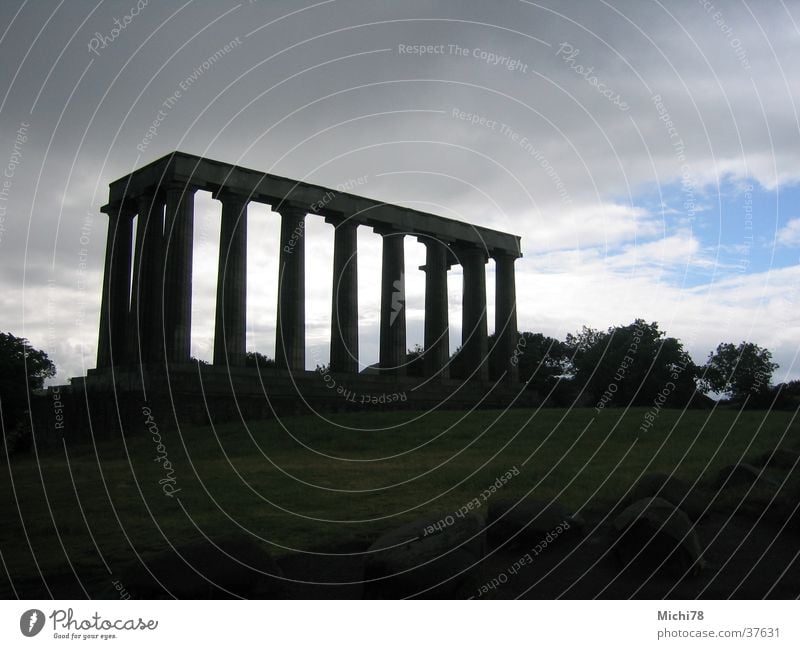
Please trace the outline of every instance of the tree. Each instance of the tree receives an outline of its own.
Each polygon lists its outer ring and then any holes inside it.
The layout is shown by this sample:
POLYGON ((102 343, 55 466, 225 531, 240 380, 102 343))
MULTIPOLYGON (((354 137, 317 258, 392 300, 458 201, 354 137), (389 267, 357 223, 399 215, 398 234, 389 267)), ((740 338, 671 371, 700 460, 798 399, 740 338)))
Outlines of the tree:
POLYGON ((584 327, 580 333, 568 335, 565 344, 571 356, 571 364, 577 388, 582 388, 595 407, 614 405, 649 405, 657 400, 662 405, 686 405, 697 389, 697 368, 679 340, 665 335, 656 322, 650 323, 638 318, 631 325, 612 327, 605 332, 584 327))
MULTIPOLYGON (((552 405, 569 405, 572 399, 570 381, 558 381, 570 372, 569 351, 565 343, 541 333, 523 332, 519 333, 512 362, 516 363, 520 381, 526 384, 528 388, 537 391, 542 398, 549 396, 552 405)), ((502 372, 500 368, 505 366, 505 359, 500 358, 496 342, 496 334, 488 335, 489 364, 489 373, 492 380, 499 379, 502 372)), ((465 379, 467 374, 460 346, 449 359, 449 377, 455 379, 465 379)))
MULTIPOLYGON (((515 352, 512 362, 517 364, 520 381, 526 383, 529 388, 537 391, 543 397, 551 393, 557 383, 559 378, 568 372, 569 364, 569 357, 568 350, 564 343, 556 339, 540 333, 522 332, 518 336, 515 352)), ((490 375, 494 378, 499 378, 500 371, 497 365, 500 360, 496 352, 490 356, 490 375)), ((492 349, 495 343, 496 335, 492 334, 489 338, 488 348, 492 349)))
POLYGON ((800 407, 800 381, 795 380, 776 385, 771 391, 771 395, 765 401, 778 408, 789 409, 793 410, 800 407))
POLYGON ((584 326, 581 331, 574 334, 568 333, 564 343, 567 349, 573 352, 586 352, 600 341, 607 334, 598 330, 584 326))
POLYGON ((467 378, 468 374, 464 357, 461 346, 460 345, 451 356, 448 362, 449 379, 465 380, 467 378))
POLYGON ((42 388, 46 379, 55 375, 56 367, 44 351, 34 349, 26 339, 17 337, 9 333, 0 333, 0 402, 2 406, 3 422, 7 430, 12 429, 21 419, 28 406, 28 396, 30 391, 42 388))
POLYGON ((424 377, 424 350, 421 345, 417 344, 413 348, 407 350, 406 359, 406 372, 407 376, 416 377, 424 377))
POLYGON ((260 368, 275 367, 275 362, 274 360, 259 352, 256 351, 246 352, 245 365, 247 367, 260 368))
POLYGON ((736 346, 731 343, 721 343, 709 356, 703 377, 703 383, 708 389, 728 396, 733 400, 742 402, 749 398, 760 403, 765 395, 769 393, 772 374, 779 366, 771 361, 772 355, 770 351, 750 342, 743 342, 736 346))

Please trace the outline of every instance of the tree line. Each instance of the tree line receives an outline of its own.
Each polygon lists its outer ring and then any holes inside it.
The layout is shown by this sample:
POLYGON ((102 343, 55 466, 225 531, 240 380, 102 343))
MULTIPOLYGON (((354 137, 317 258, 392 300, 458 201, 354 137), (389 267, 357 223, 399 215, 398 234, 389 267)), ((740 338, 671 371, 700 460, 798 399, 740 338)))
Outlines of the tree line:
MULTIPOLYGON (((730 403, 757 408, 784 406, 796 402, 800 394, 800 380, 773 387, 772 376, 777 367, 770 351, 752 342, 722 343, 710 352, 704 365, 696 365, 678 338, 667 336, 657 323, 636 319, 632 324, 611 327, 604 331, 587 327, 560 340, 540 333, 520 332, 513 363, 517 365, 520 379, 550 405, 562 406, 577 405, 600 408, 616 406, 646 406, 658 399, 664 407, 711 406, 710 394, 730 403)), ((464 370, 457 351, 451 360, 451 376, 464 379, 464 370)), ((490 358, 490 378, 500 379, 499 368, 505 366, 494 353, 490 358)), ((489 340, 489 349, 493 347, 496 338, 493 334, 489 340)))
MULTIPOLYGON (((695 364, 679 339, 667 336, 657 323, 636 319, 632 324, 611 327, 604 331, 583 326, 580 331, 568 334, 563 341, 540 333, 520 332, 512 361, 518 369, 520 379, 528 389, 535 390, 547 405, 604 407, 650 405, 657 399, 663 407, 710 406, 709 393, 741 406, 758 408, 796 406, 800 401, 800 380, 773 386, 772 377, 777 367, 770 351, 752 342, 721 343, 709 355, 704 365, 695 364)), ((42 388, 46 379, 54 376, 57 370, 45 351, 33 348, 26 339, 0 332, 0 419, 7 435, 22 420, 32 391, 42 388)), ((422 350, 418 347, 408 351, 407 372, 413 376, 422 374, 422 350)), ((457 379, 468 378, 458 349, 450 360, 450 377, 457 379)), ((251 367, 271 367, 275 362, 259 352, 248 352, 246 364, 251 367)), ((492 352, 489 357, 490 378, 499 379, 505 361, 492 352)), ((489 350, 495 347, 495 338, 493 334, 489 339, 489 350)))

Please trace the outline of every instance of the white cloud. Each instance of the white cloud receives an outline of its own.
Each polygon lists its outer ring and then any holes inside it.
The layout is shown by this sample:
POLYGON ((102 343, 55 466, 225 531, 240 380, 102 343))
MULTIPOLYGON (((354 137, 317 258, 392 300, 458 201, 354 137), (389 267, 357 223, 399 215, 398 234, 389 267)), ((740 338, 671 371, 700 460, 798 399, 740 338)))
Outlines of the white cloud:
POLYGON ((614 264, 619 267, 639 267, 649 265, 660 267, 673 267, 679 269, 691 266, 699 266, 708 267, 712 262, 699 256, 700 250, 700 244, 696 237, 687 231, 682 231, 675 234, 659 239, 636 245, 626 246, 623 253, 613 258, 614 264))
POLYGON ((648 239, 663 232, 663 226, 643 208, 611 202, 597 204, 586 204, 579 206, 554 208, 523 215, 518 222, 522 226, 523 246, 525 251, 535 252, 568 249, 589 249, 598 246, 612 247, 638 239, 648 239))
POLYGON ((788 221, 785 226, 778 231, 776 236, 776 240, 779 245, 788 246, 800 246, 800 218, 793 218, 788 221))

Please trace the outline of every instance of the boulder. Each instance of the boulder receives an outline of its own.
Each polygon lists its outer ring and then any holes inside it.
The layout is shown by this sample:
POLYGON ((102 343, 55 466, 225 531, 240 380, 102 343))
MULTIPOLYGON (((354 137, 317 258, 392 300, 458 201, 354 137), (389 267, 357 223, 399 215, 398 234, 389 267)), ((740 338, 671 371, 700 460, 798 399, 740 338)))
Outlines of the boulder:
POLYGON ((120 581, 133 598, 157 599, 174 597, 180 599, 220 599, 242 597, 278 598, 283 596, 285 584, 281 579, 282 572, 267 550, 249 536, 242 534, 209 539, 203 539, 169 548, 155 555, 141 557, 144 563, 137 562, 121 572, 120 581))
POLYGON ((800 531, 800 510, 797 506, 799 493, 797 487, 787 489, 785 487, 778 491, 767 495, 763 492, 747 494, 741 503, 740 512, 754 522, 760 519, 772 524, 777 528, 793 533, 800 531))
POLYGON ((677 477, 661 473, 650 473, 644 475, 633 488, 627 501, 630 504, 646 498, 659 497, 685 512, 693 522, 699 520, 706 508, 706 501, 698 492, 697 487, 693 488, 689 483, 677 477))
POLYGON ((800 466, 800 453, 786 448, 777 448, 773 451, 768 451, 754 459, 751 464, 756 467, 765 467, 773 469, 792 470, 796 465, 800 466))
POLYGON ((715 481, 715 486, 718 490, 724 487, 747 486, 756 483, 765 486, 776 486, 775 481, 763 474, 762 470, 750 464, 744 463, 734 465, 730 465, 720 470, 715 481))
POLYGON ((509 499, 499 499, 490 501, 487 530, 490 541, 497 544, 508 543, 510 548, 519 545, 534 546, 547 539, 549 533, 553 542, 580 536, 584 525, 583 519, 558 502, 536 501, 517 501, 509 499))
POLYGON ((425 599, 452 597, 466 577, 486 554, 486 529, 484 515, 472 512, 460 517, 450 513, 417 519, 383 535, 369 548, 365 564, 365 598, 392 599, 418 596, 425 599))
POLYGON ((679 579, 688 574, 695 574, 703 568, 699 541, 691 521, 686 514, 664 499, 655 497, 639 500, 625 509, 613 522, 613 529, 616 535, 613 546, 615 554, 623 566, 645 575, 659 574, 679 579))

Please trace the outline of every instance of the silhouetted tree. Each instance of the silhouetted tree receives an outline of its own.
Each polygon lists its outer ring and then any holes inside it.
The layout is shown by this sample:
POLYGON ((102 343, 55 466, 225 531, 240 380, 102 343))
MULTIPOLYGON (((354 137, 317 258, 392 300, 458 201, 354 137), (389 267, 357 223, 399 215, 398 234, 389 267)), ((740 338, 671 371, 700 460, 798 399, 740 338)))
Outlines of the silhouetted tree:
POLYGON ((56 367, 44 351, 34 349, 26 339, 17 337, 9 333, 0 333, 0 401, 5 429, 9 431, 19 422, 27 408, 29 391, 42 388, 46 379, 55 375, 56 367))
POLYGON ((577 352, 583 352, 587 351, 599 342, 606 334, 606 333, 599 330, 587 327, 584 325, 580 331, 574 334, 568 332, 564 344, 571 354, 577 352))
POLYGON ((463 355, 461 355, 462 349, 460 345, 451 356, 448 363, 449 377, 452 379, 464 380, 467 376, 463 355))
POLYGON ((772 374, 779 366, 771 361, 772 355, 770 351, 750 342, 743 342, 736 346, 731 343, 722 343, 710 354, 705 367, 703 382, 709 389, 728 396, 735 401, 743 401, 748 398, 760 404, 769 393, 772 374))
POLYGON ((420 377, 424 376, 423 354, 424 350, 419 344, 416 344, 413 349, 408 349, 406 357, 406 372, 407 376, 420 377))
POLYGON ((640 318, 629 325, 613 327, 604 332, 584 327, 579 333, 567 335, 565 346, 571 357, 571 368, 577 388, 583 388, 592 405, 602 407, 612 405, 648 405, 658 398, 660 405, 685 405, 696 392, 698 370, 679 340, 666 336, 655 322, 649 324, 640 318))
POLYGON ((551 384, 554 379, 567 373, 570 368, 570 360, 569 349, 563 342, 540 333, 522 332, 517 347, 519 351, 518 362, 520 379, 537 388, 551 384))
MULTIPOLYGON (((564 343, 541 333, 523 332, 518 334, 517 342, 512 360, 517 365, 520 381, 526 383, 529 388, 537 391, 543 397, 553 393, 559 378, 568 373, 570 367, 568 349, 564 343)), ((500 368, 505 363, 505 359, 501 359, 496 351, 490 355, 490 377, 499 378, 500 368)), ((493 333, 489 338, 489 350, 493 348, 497 336, 493 333)))
POLYGON ((247 352, 245 362, 246 367, 259 367, 257 368, 275 367, 275 361, 260 352, 254 351, 252 352, 247 352))
POLYGON ((800 407, 800 381, 796 380, 776 385, 771 391, 772 395, 768 400, 778 408, 793 409, 800 407))

